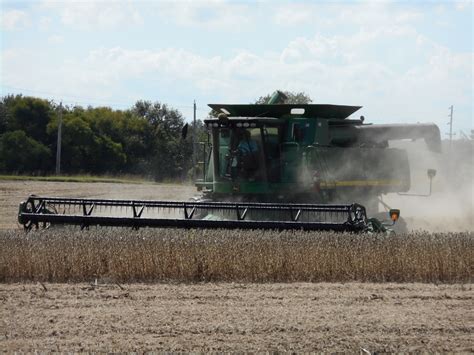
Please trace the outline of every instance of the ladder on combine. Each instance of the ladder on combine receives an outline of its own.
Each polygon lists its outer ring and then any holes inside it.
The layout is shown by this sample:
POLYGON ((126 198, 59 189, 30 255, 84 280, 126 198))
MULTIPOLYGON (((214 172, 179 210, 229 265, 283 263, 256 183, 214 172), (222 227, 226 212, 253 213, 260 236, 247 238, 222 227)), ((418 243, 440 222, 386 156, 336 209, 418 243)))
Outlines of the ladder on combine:
POLYGON ((203 201, 197 202, 137 200, 91 199, 44 197, 32 195, 26 201, 21 203, 19 208, 18 221, 27 230, 34 228, 45 228, 51 225, 75 225, 85 228, 94 226, 130 227, 136 229, 144 227, 229 229, 317 230, 352 231, 365 231, 369 227, 365 208, 358 204, 337 204, 331 205, 315 204, 257 203, 235 202, 209 202, 203 201))

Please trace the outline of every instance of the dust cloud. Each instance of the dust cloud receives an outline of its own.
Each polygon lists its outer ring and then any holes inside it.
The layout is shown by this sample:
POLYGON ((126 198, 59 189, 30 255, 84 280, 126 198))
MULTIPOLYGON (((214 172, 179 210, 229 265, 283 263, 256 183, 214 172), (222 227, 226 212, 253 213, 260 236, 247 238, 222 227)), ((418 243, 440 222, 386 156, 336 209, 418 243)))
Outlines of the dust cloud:
POLYGON ((406 196, 395 194, 388 194, 383 196, 383 200, 393 208, 400 208, 402 217, 407 221, 408 230, 425 230, 433 232, 451 232, 474 231, 474 215, 473 204, 474 198, 473 165, 474 142, 466 140, 456 140, 450 145, 448 141, 443 141, 442 153, 434 153, 428 150, 422 139, 418 141, 400 141, 389 144, 392 147, 406 149, 409 157, 411 173, 411 188, 409 193, 425 194, 429 193, 429 180, 427 174, 427 169, 436 169, 437 173, 433 180, 432 195, 428 197, 406 196))

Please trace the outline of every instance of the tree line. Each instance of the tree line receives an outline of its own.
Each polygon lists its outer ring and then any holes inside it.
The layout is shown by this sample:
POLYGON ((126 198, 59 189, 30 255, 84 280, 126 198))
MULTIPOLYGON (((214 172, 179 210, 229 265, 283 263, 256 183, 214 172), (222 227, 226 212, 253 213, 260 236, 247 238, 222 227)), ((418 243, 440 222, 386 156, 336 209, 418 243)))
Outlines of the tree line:
MULTIPOLYGON (((144 176, 157 180, 187 178, 192 164, 192 126, 186 138, 182 138, 181 132, 185 123, 183 115, 177 110, 159 102, 137 101, 132 108, 125 110, 115 110, 109 107, 85 108, 78 106, 61 108, 62 117, 61 172, 65 174, 132 174, 144 176)), ((59 113, 59 106, 54 102, 39 98, 19 95, 7 95, 0 100, 0 172, 12 174, 50 174, 55 172, 59 113)), ((199 131, 198 136, 204 134, 203 124, 200 120, 197 126, 199 131)))

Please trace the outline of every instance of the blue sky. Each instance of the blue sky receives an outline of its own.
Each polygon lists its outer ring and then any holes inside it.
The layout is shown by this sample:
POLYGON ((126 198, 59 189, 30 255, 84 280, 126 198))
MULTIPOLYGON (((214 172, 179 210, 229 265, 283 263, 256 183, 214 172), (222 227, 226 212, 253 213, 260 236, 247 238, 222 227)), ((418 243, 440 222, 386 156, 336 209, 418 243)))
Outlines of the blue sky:
POLYGON ((204 118, 208 112, 207 103, 248 103, 276 89, 307 92, 316 103, 351 104, 365 106, 356 115, 364 114, 368 122, 380 123, 399 122, 436 122, 444 135, 448 130, 448 107, 454 104, 454 130, 467 132, 473 128, 473 6, 471 1, 448 2, 378 1, 365 2, 333 1, 168 1, 1 1, 1 94, 20 93, 54 99, 70 105, 74 104, 128 108, 138 99, 164 102, 180 110, 188 120, 192 118, 192 101, 197 100, 199 118, 204 118))

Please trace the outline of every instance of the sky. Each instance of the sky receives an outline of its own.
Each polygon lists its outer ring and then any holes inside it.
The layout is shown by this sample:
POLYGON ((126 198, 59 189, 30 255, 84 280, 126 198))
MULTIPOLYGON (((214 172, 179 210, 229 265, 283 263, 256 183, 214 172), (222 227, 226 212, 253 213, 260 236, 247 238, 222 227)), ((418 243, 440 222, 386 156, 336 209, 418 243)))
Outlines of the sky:
POLYGON ((460 137, 460 130, 467 134, 473 129, 473 62, 473 3, 469 1, 213 1, 41 1, 1 0, 0 72, 1 96, 16 93, 46 98, 69 105, 109 106, 118 109, 130 108, 138 100, 159 101, 179 110, 187 120, 191 120, 193 100, 197 105, 197 119, 204 119, 208 113, 207 103, 250 103, 276 89, 307 93, 314 103, 359 105, 364 107, 353 115, 364 115, 367 123, 401 123, 434 122, 439 126, 444 139, 449 131, 449 106, 454 105, 453 130, 460 137))

